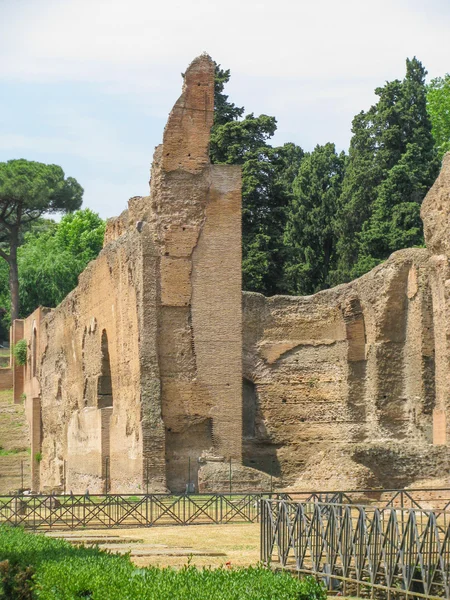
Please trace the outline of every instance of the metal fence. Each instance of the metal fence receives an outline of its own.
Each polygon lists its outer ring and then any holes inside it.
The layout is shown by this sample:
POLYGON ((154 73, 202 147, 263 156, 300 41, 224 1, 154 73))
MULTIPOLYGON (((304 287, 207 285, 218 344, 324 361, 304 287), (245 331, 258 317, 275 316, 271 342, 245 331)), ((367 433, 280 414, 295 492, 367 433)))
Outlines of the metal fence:
POLYGON ((168 495, 160 494, 138 495, 106 495, 92 496, 68 495, 0 496, 0 523, 35 529, 75 529, 83 527, 95 529, 144 527, 162 525, 217 524, 255 522, 259 520, 260 502, 263 494, 246 494, 168 495))
POLYGON ((342 590, 343 594, 367 595, 383 598, 407 598, 450 599, 450 513, 443 511, 430 511, 412 508, 362 506, 329 502, 292 502, 285 500, 261 499, 261 560, 266 564, 303 573, 313 574, 321 578, 330 590, 342 590))
POLYGON ((450 510, 450 488, 413 488, 409 489, 367 489, 336 491, 303 491, 299 492, 279 493, 276 498, 292 501, 304 502, 347 503, 367 506, 404 508, 412 508, 443 511, 450 510))
POLYGON ((245 522, 258 522, 260 510, 259 501, 263 498, 305 503, 346 504, 360 504, 376 506, 380 509, 392 507, 399 508, 433 509, 444 513, 450 505, 450 489, 421 489, 417 490, 356 490, 329 492, 252 493, 164 494, 45 495, 16 495, 0 496, 0 522, 36 529, 75 529, 81 527, 99 528, 152 526, 158 525, 217 524, 245 522))

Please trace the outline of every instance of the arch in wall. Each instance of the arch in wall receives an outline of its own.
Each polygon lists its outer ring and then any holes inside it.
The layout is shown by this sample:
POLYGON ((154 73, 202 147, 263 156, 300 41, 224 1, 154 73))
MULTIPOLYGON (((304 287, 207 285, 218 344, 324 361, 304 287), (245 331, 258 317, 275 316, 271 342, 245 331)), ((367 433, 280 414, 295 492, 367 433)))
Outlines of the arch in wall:
POLYGON ((113 406, 113 398, 112 385, 108 339, 106 330, 103 330, 101 340, 101 370, 98 378, 97 391, 97 405, 99 409, 111 407, 113 406))
POLYGON ((31 373, 32 377, 36 377, 37 363, 37 335, 36 324, 34 320, 32 330, 31 357, 31 373))

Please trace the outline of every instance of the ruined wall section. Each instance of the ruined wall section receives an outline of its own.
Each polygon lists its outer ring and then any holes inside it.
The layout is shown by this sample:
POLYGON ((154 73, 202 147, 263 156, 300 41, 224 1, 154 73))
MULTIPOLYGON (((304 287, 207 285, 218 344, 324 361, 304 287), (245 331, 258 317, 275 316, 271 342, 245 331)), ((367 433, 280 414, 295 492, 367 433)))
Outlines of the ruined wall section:
MULTIPOLYGON (((415 472, 402 470, 401 460, 406 465, 410 456, 428 452, 431 441, 432 415, 434 408, 434 330, 432 315, 432 285, 429 275, 429 254, 426 250, 413 249, 396 252, 384 263, 356 281, 307 297, 265 297, 244 292, 244 376, 247 381, 247 394, 253 395, 254 411, 254 435, 245 437, 243 462, 279 476, 279 484, 310 488, 314 486, 331 489, 376 485, 393 486, 397 472, 402 484, 413 481, 421 475, 420 460, 415 472), (377 457, 383 467, 377 470, 377 457)), ((244 408, 250 406, 244 395, 244 408)))
POLYGON ((184 491, 189 478, 189 463, 191 481, 196 483, 199 457, 204 453, 241 460, 241 384, 242 380, 241 265, 241 176, 240 167, 209 165, 209 139, 214 113, 214 62, 204 54, 192 62, 184 76, 183 92, 170 114, 161 146, 156 149, 152 169, 150 202, 143 207, 136 201, 129 210, 151 224, 159 254, 158 325, 158 349, 162 391, 162 408, 166 434, 166 458, 168 487, 172 490, 184 491))
POLYGON ((41 320, 39 377, 41 388, 42 420, 42 459, 40 465, 41 489, 62 488, 66 460, 66 490, 105 492, 105 464, 110 480, 109 491, 135 491, 143 486, 143 456, 151 454, 149 469, 150 484, 156 489, 165 489, 164 462, 164 436, 160 411, 159 380, 155 333, 150 324, 156 321, 155 283, 157 260, 148 226, 139 231, 131 228, 105 248, 80 276, 78 287, 55 309, 41 320), (99 408, 99 397, 110 399, 103 408, 99 408))
POLYGON ((423 221, 426 245, 432 256, 430 260, 430 270, 431 290, 434 322, 435 362, 435 377, 436 403, 434 408, 433 427, 433 436, 435 445, 448 444, 450 439, 450 397, 448 392, 450 384, 450 243, 450 152, 444 156, 440 174, 424 200, 421 209, 421 217, 423 221))

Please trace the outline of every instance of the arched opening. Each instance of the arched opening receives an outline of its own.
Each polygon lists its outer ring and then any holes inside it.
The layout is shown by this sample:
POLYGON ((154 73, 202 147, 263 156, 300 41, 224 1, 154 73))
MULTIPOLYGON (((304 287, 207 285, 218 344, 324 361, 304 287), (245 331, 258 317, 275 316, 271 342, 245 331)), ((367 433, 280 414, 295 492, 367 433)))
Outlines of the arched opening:
POLYGON ((108 340, 106 330, 103 329, 101 341, 101 372, 98 378, 97 395, 97 404, 99 409, 113 406, 112 382, 111 378, 110 359, 108 345, 108 340))
POLYGON ((37 355, 37 333, 35 325, 33 325, 32 344, 31 352, 32 372, 32 377, 36 377, 37 355))

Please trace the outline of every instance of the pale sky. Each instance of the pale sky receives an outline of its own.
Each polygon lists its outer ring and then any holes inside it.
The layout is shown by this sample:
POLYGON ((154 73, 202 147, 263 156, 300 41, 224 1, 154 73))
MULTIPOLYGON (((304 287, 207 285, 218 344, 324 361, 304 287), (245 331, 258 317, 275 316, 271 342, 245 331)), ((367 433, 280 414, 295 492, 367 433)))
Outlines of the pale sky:
POLYGON ((119 214, 126 206, 129 197, 148 194, 149 171, 154 147, 160 143, 167 116, 182 87, 181 74, 194 57, 206 50, 222 67, 231 69, 232 77, 227 89, 230 99, 250 112, 274 115, 278 121, 278 131, 272 143, 294 142, 309 151, 318 143, 335 142, 338 148, 348 150, 353 116, 374 103, 373 89, 388 80, 404 77, 406 57, 418 56, 429 72, 429 79, 450 72, 450 0, 379 0, 371 3, 363 0, 224 0, 0 0, 0 161, 23 158, 61 165, 67 175, 74 176, 85 189, 84 204, 106 217, 119 214))

